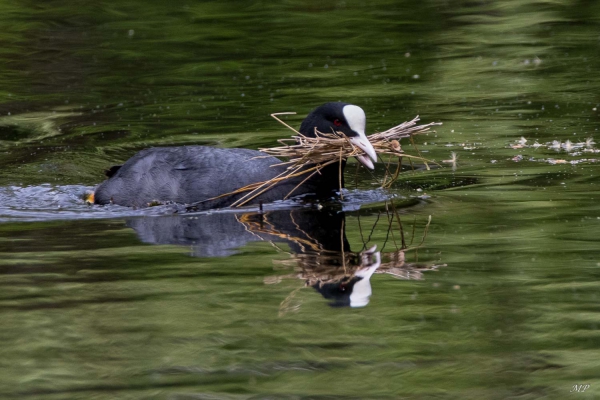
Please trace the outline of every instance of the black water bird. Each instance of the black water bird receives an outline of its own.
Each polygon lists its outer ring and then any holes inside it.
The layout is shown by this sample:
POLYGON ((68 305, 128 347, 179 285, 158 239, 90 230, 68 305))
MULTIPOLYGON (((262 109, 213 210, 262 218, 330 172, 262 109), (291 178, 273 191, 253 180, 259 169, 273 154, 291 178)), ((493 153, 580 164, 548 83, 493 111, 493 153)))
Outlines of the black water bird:
MULTIPOLYGON (((150 148, 139 152, 122 165, 110 168, 107 172, 109 178, 98 186, 94 193, 94 203, 99 204, 115 204, 142 207, 157 202, 171 202, 185 204, 195 203, 200 209, 225 207, 242 197, 245 193, 215 198, 250 184, 267 181, 283 173, 287 166, 276 166, 283 161, 255 150, 235 148, 229 149, 200 146, 150 148)), ((326 133, 341 132, 357 147, 366 153, 357 156, 358 161, 368 168, 373 170, 377 155, 365 134, 366 117, 364 112, 359 106, 338 102, 331 102, 316 108, 302 122, 299 132, 307 137, 315 137, 315 131, 326 133)), ((339 176, 340 164, 336 162, 321 169, 320 174, 316 174, 298 186, 307 175, 287 179, 253 199, 254 204, 267 203, 282 199, 292 192, 294 196, 312 194, 320 198, 331 197, 340 187, 339 176)), ((346 165, 343 159, 341 169, 346 165)))

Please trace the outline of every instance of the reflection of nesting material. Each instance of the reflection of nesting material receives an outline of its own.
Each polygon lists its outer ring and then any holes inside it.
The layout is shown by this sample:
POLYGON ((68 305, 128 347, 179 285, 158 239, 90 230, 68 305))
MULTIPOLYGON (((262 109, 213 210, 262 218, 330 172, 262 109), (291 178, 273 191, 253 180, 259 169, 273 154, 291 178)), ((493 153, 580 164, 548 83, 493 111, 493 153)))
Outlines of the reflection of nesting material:
POLYGON ((444 267, 448 264, 434 264, 412 263, 407 263, 406 260, 405 251, 401 250, 398 250, 394 252, 384 253, 384 257, 388 258, 389 262, 382 263, 380 267, 376 273, 381 274, 387 274, 399 279, 408 280, 423 280, 423 272, 428 271, 434 271, 441 267, 444 267))
POLYGON ((344 280, 349 280, 361 270, 372 266, 373 262, 369 259, 370 255, 377 254, 380 263, 374 274, 387 274, 399 279, 410 280, 422 280, 424 271, 434 271, 447 264, 406 263, 405 251, 401 250, 385 253, 375 252, 370 249, 361 253, 346 252, 344 258, 347 264, 343 265, 342 254, 333 254, 307 253, 293 254, 293 258, 286 260, 273 260, 276 265, 294 268, 295 274, 291 275, 271 277, 265 278, 264 283, 269 284, 279 283, 284 278, 295 278, 305 280, 305 285, 310 286, 344 280))
POLYGON ((295 278, 304 280, 306 286, 322 285, 328 283, 336 281, 348 281, 359 274, 361 270, 369 269, 376 265, 374 271, 381 266, 381 256, 379 252, 376 252, 376 246, 371 247, 373 248, 360 253, 346 252, 320 252, 292 254, 292 258, 287 260, 274 260, 275 265, 276 264, 294 268, 295 274, 285 276, 285 278, 295 278))

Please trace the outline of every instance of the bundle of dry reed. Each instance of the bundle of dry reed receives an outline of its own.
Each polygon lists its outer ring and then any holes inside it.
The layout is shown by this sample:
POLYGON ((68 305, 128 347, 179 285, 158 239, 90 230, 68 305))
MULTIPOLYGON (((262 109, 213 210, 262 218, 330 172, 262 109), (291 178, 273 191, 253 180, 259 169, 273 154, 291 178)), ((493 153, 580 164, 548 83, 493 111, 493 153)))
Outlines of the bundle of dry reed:
MULTIPOLYGON (((285 198, 290 197, 300 186, 326 166, 347 158, 363 154, 362 150, 354 146, 342 132, 333 132, 327 133, 315 131, 316 137, 306 137, 277 117, 281 115, 296 114, 292 112, 270 114, 271 116, 296 133, 290 138, 277 140, 283 146, 268 148, 263 148, 259 150, 270 156, 288 159, 277 165, 288 165, 285 172, 267 181, 254 183, 225 194, 207 200, 213 200, 224 197, 247 192, 246 194, 231 204, 231 207, 241 207, 284 180, 300 176, 307 175, 285 198)), ((370 135, 368 139, 379 156, 384 155, 390 156, 386 166, 386 175, 383 180, 382 187, 387 187, 397 179, 400 171, 402 158, 424 162, 427 167, 427 160, 421 156, 412 139, 414 135, 430 132, 431 126, 442 125, 435 122, 423 125, 417 125, 419 118, 418 116, 411 120, 398 125, 383 132, 370 135), (418 155, 407 154, 402 150, 399 141, 403 138, 410 139, 418 155), (397 157, 397 167, 395 172, 391 173, 389 168, 392 157, 397 157)), ((340 194, 341 192, 342 172, 340 163, 340 194)))
MULTIPOLYGON (((362 150, 354 146, 342 132, 325 133, 316 131, 316 137, 306 137, 279 119, 278 115, 294 113, 279 113, 270 115, 297 134, 290 138, 277 140, 284 146, 269 148, 263 148, 259 150, 271 156, 289 158, 282 165, 289 164, 293 165, 324 164, 338 161, 340 157, 344 159, 362 154, 362 150)), ((419 120, 418 116, 412 120, 401 124, 382 132, 367 136, 378 155, 387 155, 412 158, 423 161, 427 161, 420 156, 407 155, 401 148, 399 140, 403 138, 410 138, 415 135, 429 132, 432 126, 441 125, 441 123, 431 123, 424 125, 415 125, 419 120)))

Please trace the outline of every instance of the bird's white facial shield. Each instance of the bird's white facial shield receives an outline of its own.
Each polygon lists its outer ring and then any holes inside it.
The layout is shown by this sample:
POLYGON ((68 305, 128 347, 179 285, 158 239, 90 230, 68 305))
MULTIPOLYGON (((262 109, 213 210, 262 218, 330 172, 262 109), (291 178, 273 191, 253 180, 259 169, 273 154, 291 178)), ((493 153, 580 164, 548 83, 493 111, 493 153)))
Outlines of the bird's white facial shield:
POLYGON ((377 155, 374 148, 365 135, 366 119, 365 113, 360 107, 353 105, 346 105, 343 109, 343 113, 350 129, 357 134, 357 136, 349 137, 350 142, 355 146, 364 151, 364 154, 360 154, 356 156, 359 162, 369 169, 374 169, 374 164, 372 163, 377 161, 377 155))

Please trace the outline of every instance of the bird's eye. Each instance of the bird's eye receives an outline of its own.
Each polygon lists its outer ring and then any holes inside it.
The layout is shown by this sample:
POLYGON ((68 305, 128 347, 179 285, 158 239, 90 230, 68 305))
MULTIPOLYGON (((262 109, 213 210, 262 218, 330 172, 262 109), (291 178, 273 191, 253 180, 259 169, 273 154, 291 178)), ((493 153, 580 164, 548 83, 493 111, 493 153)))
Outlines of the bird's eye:
POLYGON ((341 127, 342 123, 339 119, 335 119, 333 122, 334 125, 339 127, 340 125, 341 127))

